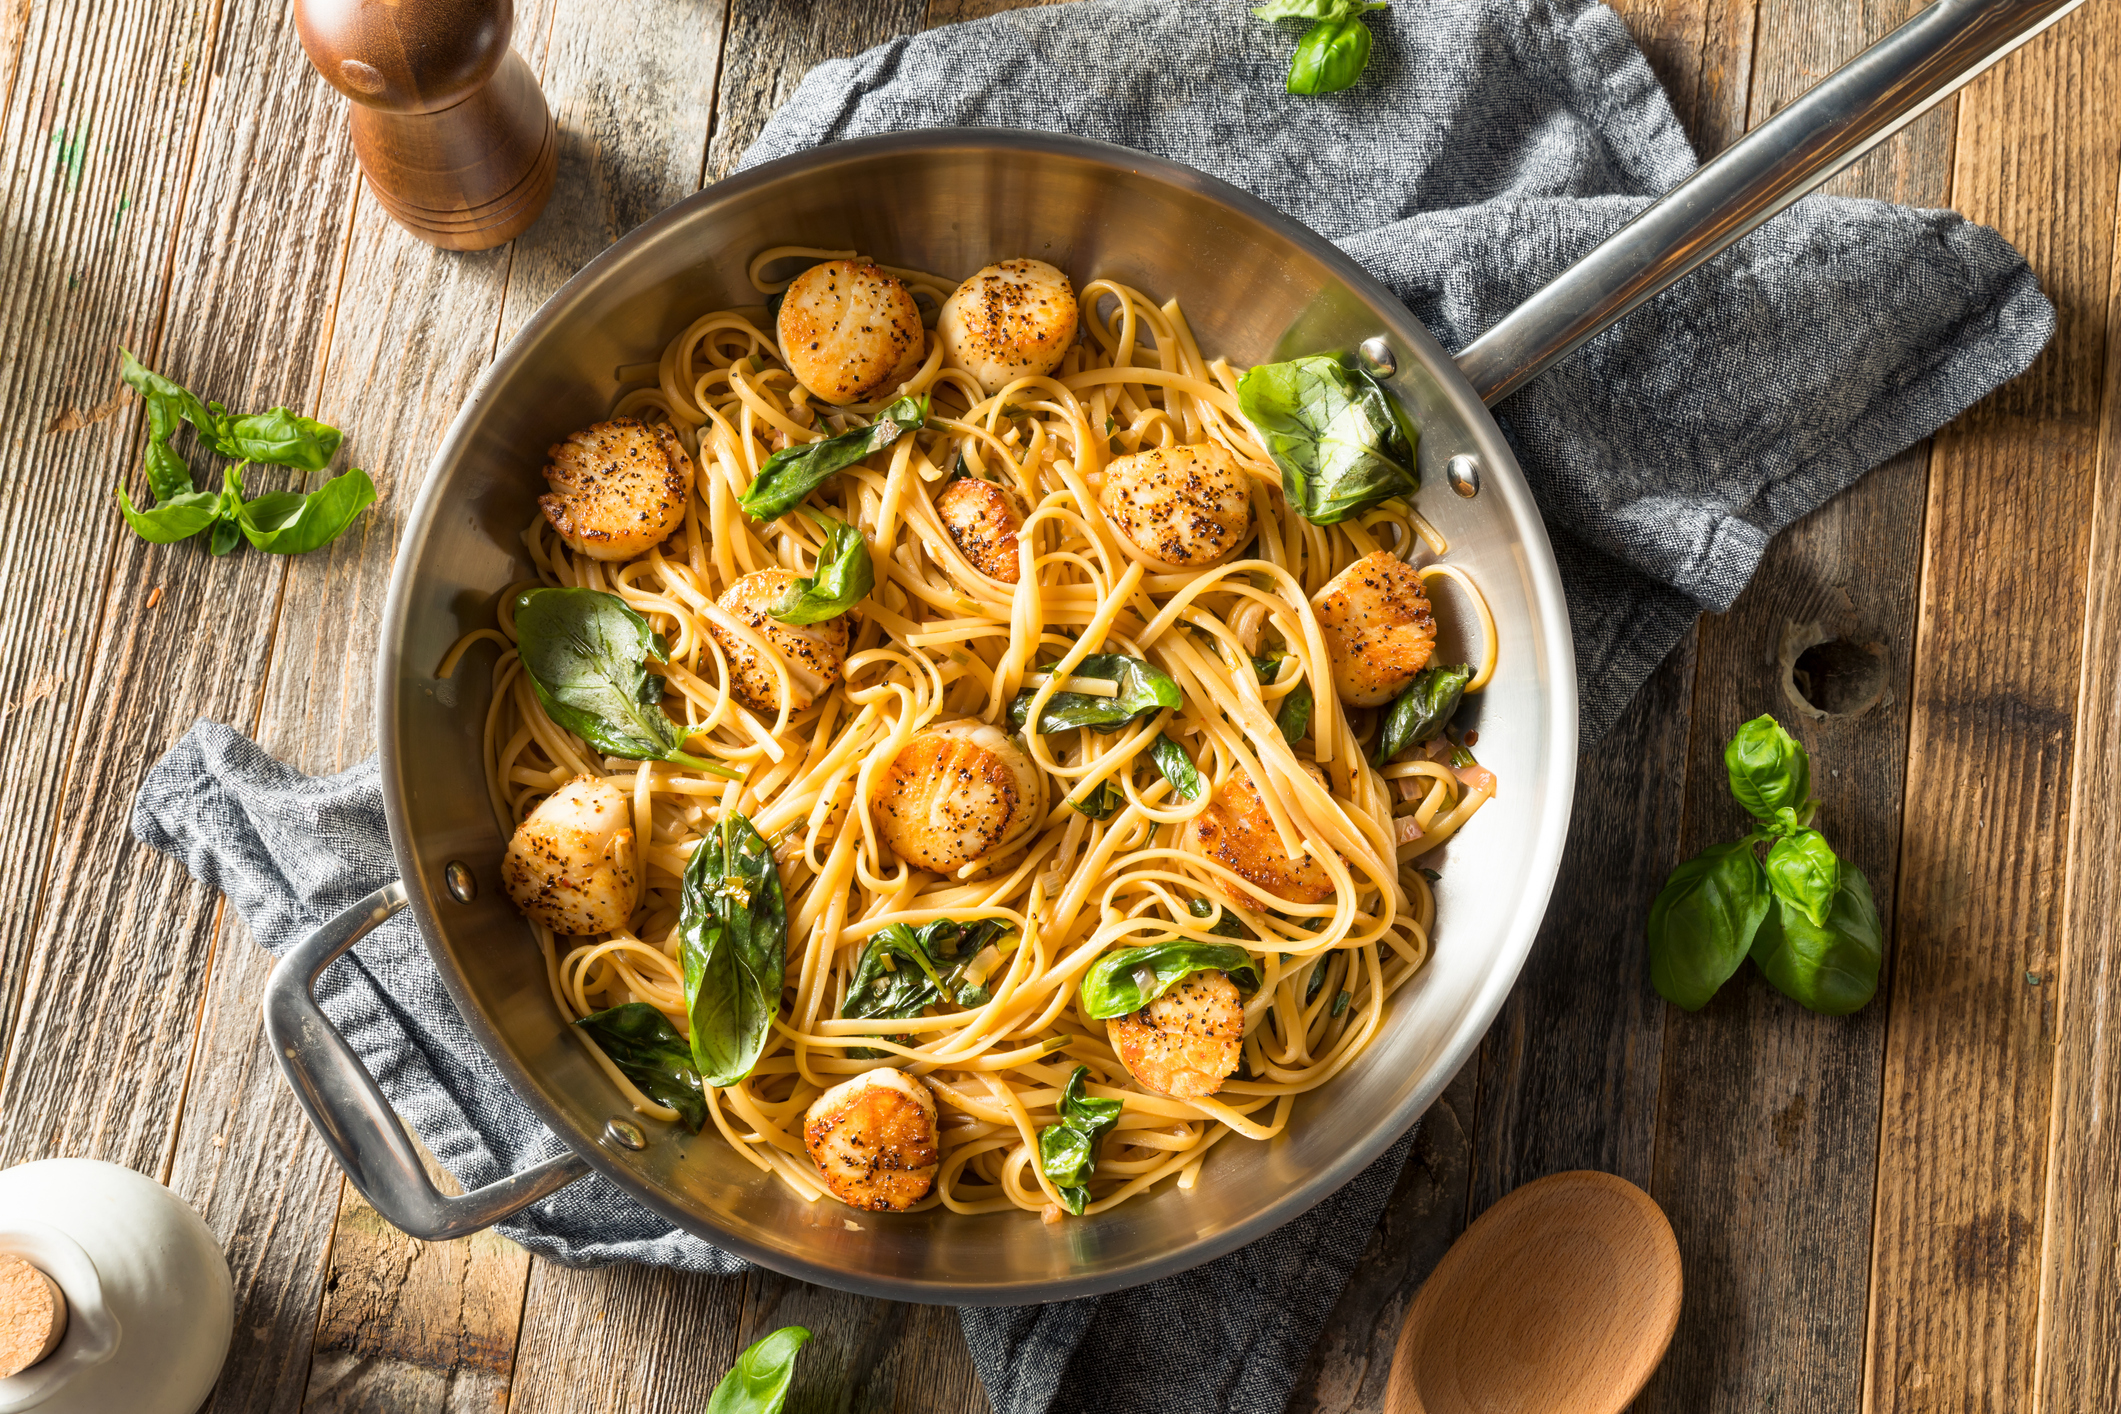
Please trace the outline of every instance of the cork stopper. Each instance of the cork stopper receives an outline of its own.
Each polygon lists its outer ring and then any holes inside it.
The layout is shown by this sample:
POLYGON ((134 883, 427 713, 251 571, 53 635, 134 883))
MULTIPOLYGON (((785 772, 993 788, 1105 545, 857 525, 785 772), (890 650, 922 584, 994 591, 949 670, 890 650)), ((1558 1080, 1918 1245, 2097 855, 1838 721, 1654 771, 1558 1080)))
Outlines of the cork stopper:
POLYGON ((0 1253, 0 1378, 12 1377, 49 1356, 59 1346, 67 1327, 67 1307, 64 1295, 51 1278, 19 1257, 0 1253))

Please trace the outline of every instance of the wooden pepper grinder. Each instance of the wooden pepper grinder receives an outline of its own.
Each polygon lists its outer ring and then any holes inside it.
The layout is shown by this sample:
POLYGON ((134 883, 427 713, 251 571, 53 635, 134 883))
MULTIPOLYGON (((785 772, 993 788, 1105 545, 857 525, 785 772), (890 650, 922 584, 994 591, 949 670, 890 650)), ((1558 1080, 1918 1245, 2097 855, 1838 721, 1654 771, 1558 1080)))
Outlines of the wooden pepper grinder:
POLYGON ((532 70, 510 46, 513 0, 294 0, 295 21, 309 59, 331 85, 352 100, 351 122, 356 154, 374 194, 399 225, 435 246, 465 251, 489 249, 513 238, 534 222, 551 194, 557 163, 556 126, 532 70))

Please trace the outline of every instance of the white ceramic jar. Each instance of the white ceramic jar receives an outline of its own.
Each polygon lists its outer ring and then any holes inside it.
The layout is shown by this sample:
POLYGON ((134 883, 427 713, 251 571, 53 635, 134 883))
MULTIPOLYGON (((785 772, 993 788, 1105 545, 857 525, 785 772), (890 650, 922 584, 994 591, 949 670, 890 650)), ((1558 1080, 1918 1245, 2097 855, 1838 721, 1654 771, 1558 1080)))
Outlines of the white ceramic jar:
POLYGON ((0 1170, 0 1252, 17 1255, 53 1279, 67 1298, 67 1327, 56 1352, 11 1378, 0 1379, 0 1414, 115 1414, 194 1414, 210 1391, 228 1351, 233 1317, 232 1280, 218 1242, 195 1211, 165 1187, 127 1168, 92 1160, 58 1158, 0 1170))

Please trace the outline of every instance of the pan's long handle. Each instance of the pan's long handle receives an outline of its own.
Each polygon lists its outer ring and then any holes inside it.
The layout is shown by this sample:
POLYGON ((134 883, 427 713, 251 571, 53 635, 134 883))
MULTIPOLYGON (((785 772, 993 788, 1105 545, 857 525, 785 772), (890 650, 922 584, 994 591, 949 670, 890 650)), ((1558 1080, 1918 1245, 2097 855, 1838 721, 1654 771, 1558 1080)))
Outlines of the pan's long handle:
POLYGON ((276 1056, 306 1114, 345 1173, 381 1216, 418 1239, 437 1241, 464 1236, 498 1222, 588 1172, 587 1162, 569 1152, 461 1196, 445 1196, 429 1181, 418 1154, 367 1069, 314 1000, 313 985, 328 965, 409 902, 403 882, 396 881, 360 901, 295 945, 278 961, 267 982, 263 1006, 266 1031, 276 1056))
POLYGON ((1494 404, 1582 343, 1843 169, 1993 64, 2077 7, 2084 0, 1937 0, 1701 168, 1468 346, 1456 361, 1484 402, 1494 404))

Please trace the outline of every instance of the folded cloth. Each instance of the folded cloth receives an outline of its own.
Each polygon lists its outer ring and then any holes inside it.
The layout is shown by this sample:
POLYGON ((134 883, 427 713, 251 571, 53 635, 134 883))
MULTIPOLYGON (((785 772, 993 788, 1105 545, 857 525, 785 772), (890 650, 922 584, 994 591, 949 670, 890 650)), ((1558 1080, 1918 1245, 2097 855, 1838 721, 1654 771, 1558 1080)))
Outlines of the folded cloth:
MULTIPOLYGON (((1399 295, 1448 347, 1459 348, 1694 167, 1695 158, 1647 64, 1613 13, 1585 0, 1402 0, 1368 18, 1376 44, 1363 82, 1340 95, 1291 98, 1281 84, 1296 31, 1256 21, 1235 1, 1085 0, 908 37, 814 69, 743 161, 748 166, 828 141, 915 126, 982 124, 1057 129, 1131 145, 1200 167, 1269 200, 1333 239, 1399 295)), ((2023 261, 1999 236, 1948 213, 1816 197, 1798 205, 1504 403, 1500 415, 1546 516, 1571 600, 1587 741, 1599 736, 1701 608, 1728 608, 1774 533, 2024 368, 2051 334, 2054 316, 2023 261)), ((998 1414, 1279 1411, 1392 1188, 1408 1145, 1403 1141, 1334 1197, 1243 1252, 1132 1292, 1052 1306, 963 1312, 966 1335, 998 1414)), ((287 769, 226 728, 202 722, 154 768, 139 794, 134 831, 230 897, 257 937, 276 952, 393 876, 374 762, 322 780, 287 769)), ((466 1185, 485 1184, 560 1148, 517 1098, 458 1018, 409 921, 401 915, 325 974, 322 1004, 430 1149, 466 1185)), ((501 1230, 533 1250, 569 1264, 636 1261, 725 1273, 741 1266, 591 1177, 538 1204, 501 1230)))

